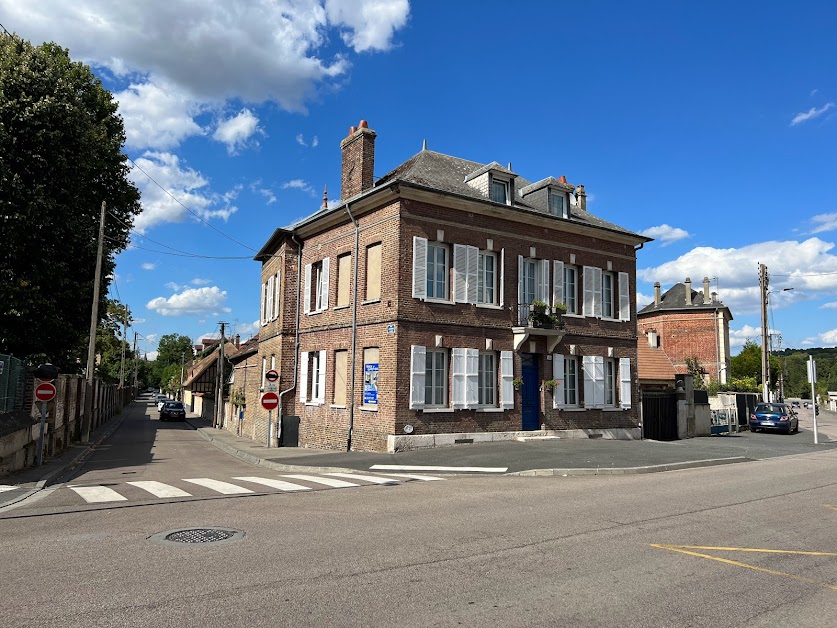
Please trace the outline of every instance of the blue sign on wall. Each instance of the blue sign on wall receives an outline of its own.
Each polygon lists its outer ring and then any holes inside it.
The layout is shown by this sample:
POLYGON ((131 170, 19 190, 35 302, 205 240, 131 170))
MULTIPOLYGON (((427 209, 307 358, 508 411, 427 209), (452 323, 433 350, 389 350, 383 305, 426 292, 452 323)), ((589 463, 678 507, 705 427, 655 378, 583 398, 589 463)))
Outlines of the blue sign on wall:
POLYGON ((370 363, 364 365, 364 384, 363 401, 364 405, 378 405, 378 381, 379 363, 370 363))

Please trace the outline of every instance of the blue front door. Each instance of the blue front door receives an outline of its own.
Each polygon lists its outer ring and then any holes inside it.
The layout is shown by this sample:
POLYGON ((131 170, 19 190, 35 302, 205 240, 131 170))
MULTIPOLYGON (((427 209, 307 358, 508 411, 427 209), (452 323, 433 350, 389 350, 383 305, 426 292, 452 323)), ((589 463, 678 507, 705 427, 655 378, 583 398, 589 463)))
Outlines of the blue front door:
POLYGON ((536 354, 521 354, 522 370, 522 378, 523 382, 521 390, 522 396, 522 430, 536 430, 540 429, 540 411, 539 374, 538 362, 536 354))

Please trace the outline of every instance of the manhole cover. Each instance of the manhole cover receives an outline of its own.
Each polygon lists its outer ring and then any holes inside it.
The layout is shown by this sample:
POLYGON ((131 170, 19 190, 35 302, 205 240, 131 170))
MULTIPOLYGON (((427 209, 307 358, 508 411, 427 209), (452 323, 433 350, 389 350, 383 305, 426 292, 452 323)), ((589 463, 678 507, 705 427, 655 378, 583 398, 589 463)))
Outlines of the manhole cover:
POLYGON ((217 527, 202 527, 198 528, 193 528, 173 530, 162 532, 154 535, 149 539, 154 542, 165 545, 174 544, 190 544, 227 543, 237 541, 244 537, 244 533, 240 531, 217 527))

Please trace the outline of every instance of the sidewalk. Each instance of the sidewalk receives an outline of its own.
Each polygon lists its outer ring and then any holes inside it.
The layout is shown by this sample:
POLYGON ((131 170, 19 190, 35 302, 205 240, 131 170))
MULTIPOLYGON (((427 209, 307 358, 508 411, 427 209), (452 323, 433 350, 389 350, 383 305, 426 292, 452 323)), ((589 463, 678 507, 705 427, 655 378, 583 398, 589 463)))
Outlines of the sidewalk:
POLYGON ((273 448, 213 427, 210 422, 195 418, 186 418, 200 435, 220 449, 251 463, 283 472, 353 472, 374 470, 374 465, 396 465, 403 468, 386 470, 396 472, 456 472, 454 467, 471 469, 475 473, 502 473, 522 475, 589 475, 643 473, 744 462, 774 457, 837 450, 837 414, 822 412, 818 418, 819 445, 813 445, 813 434, 803 419, 800 423, 800 433, 792 435, 743 432, 739 434, 699 438, 670 442, 648 441, 622 441, 599 439, 541 439, 461 445, 393 454, 381 453, 333 451, 302 448, 273 448))

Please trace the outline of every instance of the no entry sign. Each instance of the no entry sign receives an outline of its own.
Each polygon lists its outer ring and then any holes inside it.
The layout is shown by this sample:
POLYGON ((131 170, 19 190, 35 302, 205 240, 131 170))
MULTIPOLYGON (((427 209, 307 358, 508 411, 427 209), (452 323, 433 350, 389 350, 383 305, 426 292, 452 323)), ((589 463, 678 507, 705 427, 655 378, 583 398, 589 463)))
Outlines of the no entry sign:
POLYGON ((261 404, 263 408, 270 411, 274 409, 278 406, 279 400, 278 395, 273 392, 267 392, 262 395, 261 400, 261 404))
POLYGON ((56 393, 56 389, 54 385, 50 383, 41 383, 36 386, 34 393, 35 398, 39 401, 46 402, 51 401, 54 397, 56 393))
POLYGON ((277 381, 279 377, 279 373, 276 370, 273 369, 269 370, 265 373, 265 379, 269 382, 273 382, 277 381))

